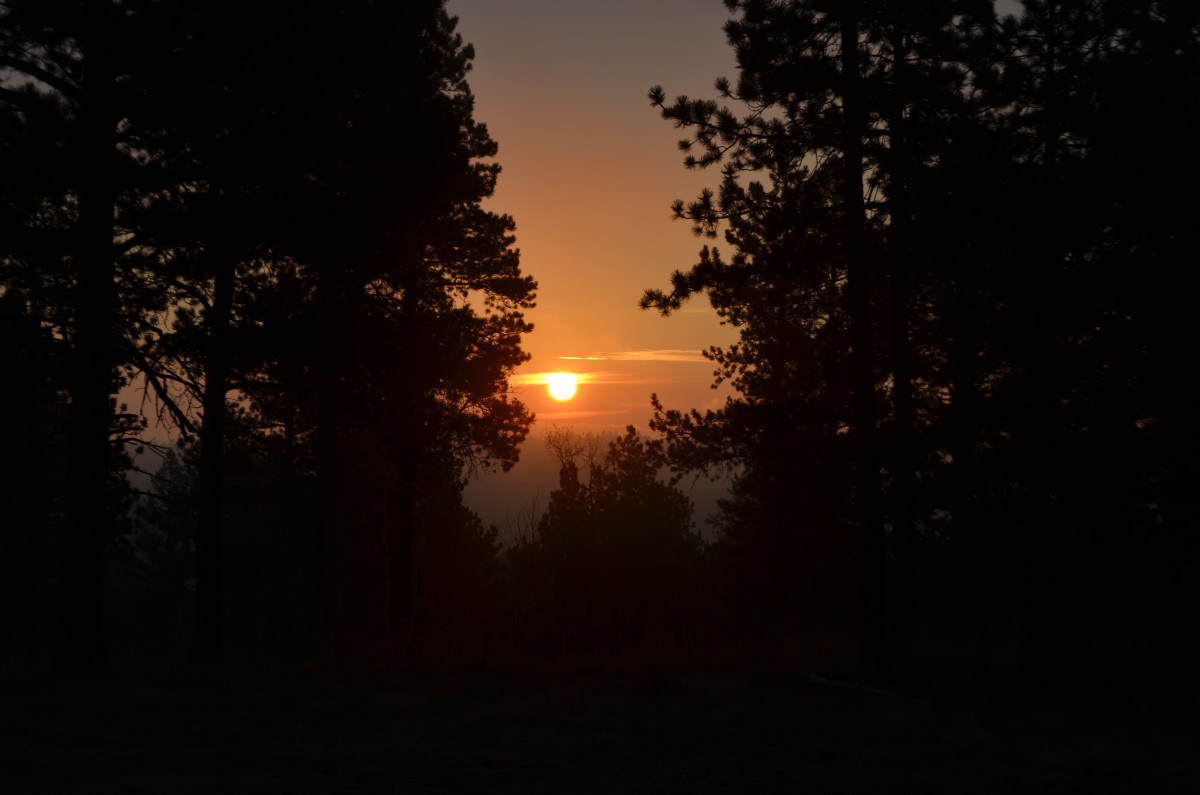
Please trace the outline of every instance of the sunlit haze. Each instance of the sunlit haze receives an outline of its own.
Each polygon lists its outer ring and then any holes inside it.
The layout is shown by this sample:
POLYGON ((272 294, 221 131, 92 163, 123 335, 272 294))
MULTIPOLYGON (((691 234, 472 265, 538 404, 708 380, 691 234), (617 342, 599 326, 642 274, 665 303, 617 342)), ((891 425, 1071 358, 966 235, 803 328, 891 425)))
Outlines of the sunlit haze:
POLYGON ((528 314, 536 330, 522 342, 533 357, 522 372, 541 373, 566 369, 568 361, 585 359, 589 385, 566 404, 552 398, 539 383, 516 379, 515 395, 538 414, 535 434, 552 424, 616 431, 631 423, 644 431, 651 414, 649 395, 657 391, 667 405, 679 408, 706 407, 721 398, 710 389, 713 366, 698 355, 701 350, 734 338, 703 301, 668 319, 637 307, 644 289, 665 286, 671 271, 691 267, 705 242, 693 236, 687 223, 671 219, 670 204, 675 198, 692 199, 702 187, 716 185, 717 172, 686 172, 677 145, 679 134, 650 107, 645 93, 659 83, 672 95, 714 96, 713 79, 736 74, 722 27, 728 17, 722 3, 711 0, 665 0, 658 2, 561 3, 550 0, 449 0, 464 39, 474 44, 477 58, 469 81, 476 98, 475 118, 486 124, 499 146, 500 182, 489 209, 514 216, 523 269, 539 281, 538 307, 528 314))
MULTIPOLYGON (((714 96, 713 81, 720 76, 736 77, 735 63, 722 28, 729 15, 719 0, 617 0, 605 3, 566 3, 555 0, 449 0, 448 9, 459 17, 459 33, 476 47, 470 82, 476 100, 475 119, 486 124, 499 146, 497 160, 503 168, 490 209, 514 216, 523 269, 539 281, 538 306, 527 315, 536 328, 522 343, 533 356, 513 382, 514 395, 538 415, 520 463, 512 473, 473 481, 467 497, 484 518, 503 527, 533 493, 546 494, 556 481, 541 438, 554 427, 616 434, 630 424, 646 434, 652 392, 674 409, 711 408, 723 403, 726 392, 711 389, 713 366, 699 352, 734 340, 734 331, 721 325, 706 301, 695 301, 669 319, 637 307, 644 289, 667 286, 670 272, 691 267, 705 241, 694 236, 687 222, 672 220, 671 201, 691 198, 720 179, 716 171, 689 172, 682 166, 678 132, 651 107, 646 97, 649 87, 661 84, 669 95, 714 96), (547 390, 545 375, 571 368, 582 386, 569 401, 556 400, 547 390)), ((711 507, 713 495, 696 493, 701 516, 711 507)))

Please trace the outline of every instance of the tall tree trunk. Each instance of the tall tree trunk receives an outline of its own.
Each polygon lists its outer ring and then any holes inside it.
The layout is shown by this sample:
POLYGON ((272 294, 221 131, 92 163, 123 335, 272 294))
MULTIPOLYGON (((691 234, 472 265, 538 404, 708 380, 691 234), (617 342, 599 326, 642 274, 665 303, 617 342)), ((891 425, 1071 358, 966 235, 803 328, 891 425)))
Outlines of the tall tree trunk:
MULTIPOLYGON (((991 638, 997 628, 980 615, 979 583, 986 582, 987 563, 994 561, 994 549, 986 545, 987 510, 980 504, 982 492, 979 486, 981 476, 977 452, 982 432, 979 357, 975 339, 963 333, 953 333, 947 348, 946 381, 950 390, 950 406, 945 418, 949 453, 947 501, 950 515, 951 554, 953 559, 953 576, 942 581, 950 583, 950 592, 941 594, 940 614, 951 614, 966 636, 964 642, 977 648, 985 648, 985 640, 991 638), (965 607, 974 611, 969 617, 958 611, 965 607), (956 601, 952 598, 955 593, 961 597, 956 601)), ((967 328, 963 319, 948 325, 960 329, 967 328)), ((962 307, 970 302, 960 299, 958 303, 962 307)))
MULTIPOLYGON (((1051 325, 1059 267, 1055 212, 1043 212, 1035 258, 1041 263, 1039 283, 1029 285, 1031 300, 1031 319, 1025 353, 1028 357, 1031 390, 1030 411, 1025 448, 1025 467, 1032 497, 1024 535, 1023 663, 1025 678, 1033 685, 1043 684, 1049 672, 1049 625, 1050 543, 1052 499, 1051 439, 1054 434, 1052 371, 1049 354, 1057 342, 1051 325)), ((1041 30, 1044 50, 1042 91, 1043 115, 1040 132, 1042 155, 1042 198, 1048 210, 1059 207, 1053 198, 1057 192, 1057 157, 1059 126, 1056 116, 1058 100, 1055 80, 1057 24, 1055 2, 1051 0, 1044 9, 1041 30)))
POLYGON ((909 193, 911 170, 907 148, 905 115, 908 89, 904 57, 907 47, 897 19, 893 24, 892 45, 894 56, 892 102, 889 121, 890 166, 889 185, 889 216, 890 220, 888 330, 892 375, 893 421, 891 459, 893 498, 893 530, 895 545, 895 618, 890 662, 901 669, 907 667, 911 660, 913 613, 913 569, 914 565, 916 466, 915 461, 912 356, 909 327, 911 291, 910 259, 912 255, 912 212, 909 193))
POLYGON ((104 2, 84 4, 86 19, 79 47, 84 64, 78 141, 81 161, 75 295, 74 358, 72 362, 68 490, 64 514, 66 550, 66 651, 75 668, 92 669, 104 664, 103 608, 105 552, 108 523, 108 481, 112 461, 110 436, 111 400, 115 362, 115 273, 113 237, 115 202, 115 122, 111 96, 112 78, 108 48, 110 6, 104 2))
MULTIPOLYGON (((1131 670, 1130 605, 1134 547, 1134 530, 1139 504, 1137 484, 1145 482, 1139 467, 1139 447, 1135 427, 1138 411, 1127 384, 1136 381, 1132 375, 1126 375, 1122 384, 1114 387, 1117 394, 1108 396, 1108 415, 1103 421, 1102 445, 1108 461, 1104 467, 1107 481, 1104 500, 1108 507, 1103 518, 1103 542, 1105 551, 1103 656, 1105 675, 1110 684, 1117 686, 1127 683, 1131 670)), ((1116 370, 1133 371, 1122 366, 1124 357, 1112 356, 1110 362, 1116 370)))
POLYGON ((389 622, 392 633, 404 642, 411 642, 415 631, 416 589, 414 545, 415 541, 415 493, 416 462, 411 449, 402 444, 395 454, 397 510, 389 551, 389 622))
POLYGON ((848 312, 852 349, 852 373, 856 488, 855 502, 862 539, 863 564, 862 569, 863 620, 861 662, 866 670, 878 670, 884 666, 886 658, 884 599, 885 542, 880 501, 879 450, 875 398, 875 377, 869 268, 865 245, 863 166, 866 114, 858 48, 859 29, 856 2, 850 1, 843 6, 840 32, 843 115, 842 124, 843 170, 842 179, 843 245, 846 259, 848 312))
POLYGON ((396 468, 398 506, 396 526, 393 533, 391 579, 391 622, 393 633, 410 644, 416 637, 420 559, 418 553, 417 483, 419 467, 427 466, 425 440, 420 411, 429 371, 423 358, 426 353, 421 311, 424 283, 424 266, 421 251, 410 241, 405 241, 403 262, 400 336, 403 350, 407 352, 411 376, 397 394, 393 439, 396 468))
POLYGON ((341 372, 339 361, 346 336, 342 325, 347 322, 345 284, 338 266, 327 263, 321 272, 320 295, 323 334, 318 355, 320 384, 317 397, 316 432, 316 486, 319 503, 312 557, 312 617, 314 637, 318 642, 334 633, 336 620, 337 534, 339 503, 338 456, 339 416, 338 407, 341 372))
POLYGON ((318 505, 312 574, 313 590, 313 628, 318 637, 328 635, 334 628, 334 606, 336 569, 334 561, 338 507, 338 433, 337 410, 331 387, 323 387, 318 397, 316 436, 316 472, 318 505))
POLYGON ((1105 520, 1104 653, 1104 671, 1110 684, 1119 685, 1128 681, 1131 666, 1130 623, 1130 596, 1132 540, 1130 510, 1122 485, 1116 485, 1112 495, 1116 504, 1105 520))
MULTIPOLYGON (((47 451, 53 440, 46 430, 56 421, 48 409, 58 397, 43 382, 41 360, 49 354, 48 344, 39 327, 37 308, 22 308, 16 327, 11 330, 18 349, 15 372, 3 374, 29 380, 14 391, 13 402, 16 427, 11 430, 16 437, 0 457, 5 459, 6 469, 18 463, 21 470, 16 484, 15 503, 10 509, 14 525, 8 553, 2 565, 4 615, 10 619, 13 629, 9 639, 11 647, 0 641, 0 649, 12 649, 9 659, 32 659, 34 653, 39 651, 39 612, 43 603, 42 583, 44 576, 41 564, 47 532, 45 493, 47 451)), ((6 327, 0 334, 8 334, 10 329, 6 327)))
POLYGON ((204 390, 202 399, 203 421, 200 432, 199 481, 199 503, 197 519, 196 554, 197 561, 196 582, 195 648, 198 655, 211 658, 220 657, 223 645, 223 611, 221 563, 224 491, 224 447, 226 424, 226 395, 228 390, 229 336, 232 315, 236 270, 236 259, 225 250, 219 250, 215 258, 213 303, 206 317, 207 347, 204 390))

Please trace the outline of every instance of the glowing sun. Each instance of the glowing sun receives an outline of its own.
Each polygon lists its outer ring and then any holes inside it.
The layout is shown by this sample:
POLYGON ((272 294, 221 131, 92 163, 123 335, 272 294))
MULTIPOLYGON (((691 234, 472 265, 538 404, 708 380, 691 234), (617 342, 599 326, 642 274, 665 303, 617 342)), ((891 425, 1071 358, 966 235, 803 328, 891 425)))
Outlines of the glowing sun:
POLYGON ((564 401, 569 399, 575 395, 577 387, 577 379, 575 375, 571 373, 552 373, 547 376, 547 386, 549 394, 555 399, 560 401, 564 401))

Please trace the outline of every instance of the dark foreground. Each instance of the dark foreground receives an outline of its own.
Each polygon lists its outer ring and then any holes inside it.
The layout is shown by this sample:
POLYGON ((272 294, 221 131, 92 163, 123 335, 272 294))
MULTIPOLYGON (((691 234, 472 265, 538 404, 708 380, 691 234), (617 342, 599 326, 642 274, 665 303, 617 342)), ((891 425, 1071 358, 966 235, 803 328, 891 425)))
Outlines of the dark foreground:
POLYGON ((164 680, 110 678, 100 683, 15 683, 0 713, 0 793, 116 793, 729 792, 1056 792, 1200 793, 1200 725, 1192 701, 1163 688, 1112 696, 1099 691, 1029 696, 1003 689, 920 691, 896 688, 893 695, 819 686, 786 665, 693 666, 557 663, 532 667, 476 663, 436 669, 424 665, 367 674, 309 670, 252 674, 192 674, 164 680))

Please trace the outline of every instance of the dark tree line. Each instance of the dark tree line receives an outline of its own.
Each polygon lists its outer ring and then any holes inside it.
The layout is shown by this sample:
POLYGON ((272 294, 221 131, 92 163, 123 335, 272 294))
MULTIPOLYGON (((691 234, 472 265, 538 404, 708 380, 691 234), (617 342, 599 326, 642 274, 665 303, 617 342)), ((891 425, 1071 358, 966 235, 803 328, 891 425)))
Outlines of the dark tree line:
POLYGON ((726 248, 706 247, 695 267, 673 274, 669 291, 648 290, 642 304, 668 314, 701 293, 740 334, 739 342, 709 351, 719 381, 730 381, 737 392, 720 411, 690 413, 655 404, 655 420, 677 469, 732 470, 736 481, 720 517, 724 546, 749 581, 763 585, 760 607, 856 627, 864 667, 902 669, 914 661, 914 638, 956 646, 970 656, 1000 658, 1016 648, 1031 678, 1095 658, 1116 679, 1128 674, 1135 646, 1144 665, 1193 639, 1179 622, 1195 605, 1196 412, 1188 410, 1187 275, 1197 242, 1188 201, 1178 191, 1198 176, 1189 144, 1199 129, 1200 19, 1191 3, 1029 0, 1017 16, 999 16, 989 0, 924 2, 727 0, 739 79, 717 81, 718 101, 650 93, 651 103, 684 132, 685 166, 720 169, 720 186, 674 208, 701 235, 724 238, 726 248))
POLYGON ((697 634, 728 640, 782 626, 830 641, 850 636, 862 667, 876 672, 957 659, 1022 667, 1032 680, 1096 667, 1117 680, 1195 646, 1187 621, 1197 604, 1195 413, 1190 405, 1187 269, 1197 242, 1186 192, 1199 176, 1188 147, 1200 129, 1200 14, 1187 1, 1029 0, 1018 16, 999 16, 989 0, 727 0, 739 79, 717 81, 718 101, 650 94, 651 103, 683 131, 687 167, 720 169, 720 184, 674 210, 700 234, 724 239, 642 303, 668 314, 702 293, 740 339, 708 354, 735 394, 720 411, 685 412, 654 402, 653 440, 549 435, 561 476, 544 512, 532 506, 507 544, 462 503, 468 475, 513 464, 533 418, 508 392, 536 285, 520 269, 512 219, 481 209, 497 181, 496 146, 474 115, 467 75, 473 55, 441 2, 0 0, 0 494, 5 544, 2 605, 19 657, 93 667, 115 651, 173 648, 207 656, 244 651, 347 649, 467 635, 550 648, 626 647, 697 634), (677 471, 733 474, 711 545, 694 532, 689 498, 660 472, 665 462, 677 471), (166 428, 174 439, 153 468, 144 449, 166 428), (137 494, 128 475, 151 468, 154 486, 137 494))
POLYGON ((634 648, 657 643, 678 643, 712 621, 709 579, 702 540, 693 527, 691 500, 673 482, 662 479, 663 459, 657 442, 643 440, 631 425, 623 435, 611 438, 561 429, 550 430, 544 440, 559 469, 558 487, 551 492, 544 511, 535 499, 513 524, 502 561, 504 590, 496 596, 505 610, 509 635, 520 643, 539 650, 593 651, 634 648))
MULTIPOLYGON (((364 579, 348 562, 372 544, 371 587, 385 608, 374 629, 407 634, 416 616, 424 537, 435 522, 474 526, 458 500, 464 476, 475 467, 510 467, 533 417, 507 394, 507 377, 526 357, 520 345, 536 284, 520 270, 510 218, 481 209, 499 174, 494 141, 472 115, 473 99, 465 79, 473 55, 440 0, 416 2, 51 2, 14 0, 0 4, 0 205, 5 524, 10 530, 5 602, 25 649, 91 667, 105 657, 104 627, 120 623, 104 600, 120 589, 118 569, 149 584, 163 561, 183 557, 195 651, 212 655, 270 599, 254 601, 253 582, 269 582, 302 626, 328 637, 342 632, 364 579), (140 414, 115 403, 138 387, 182 440, 143 519, 132 528, 126 472, 141 430, 140 414), (360 483, 349 475, 365 459, 377 464, 360 483)), ((264 614, 255 632, 280 617, 264 614)))

